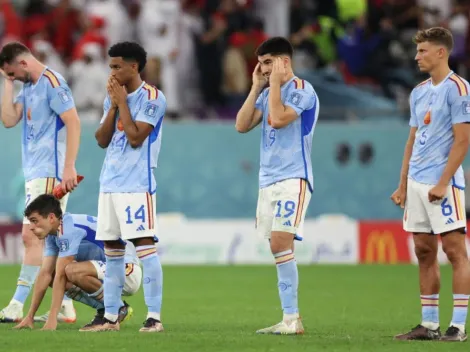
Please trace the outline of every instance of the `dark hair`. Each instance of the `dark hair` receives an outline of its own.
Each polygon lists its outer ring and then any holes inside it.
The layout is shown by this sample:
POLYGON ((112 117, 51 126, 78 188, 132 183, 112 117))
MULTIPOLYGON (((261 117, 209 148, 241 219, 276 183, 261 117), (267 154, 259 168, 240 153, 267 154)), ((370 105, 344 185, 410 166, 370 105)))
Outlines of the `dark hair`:
POLYGON ((139 74, 143 70, 146 64, 147 60, 147 54, 145 50, 142 46, 137 43, 133 42, 122 42, 112 45, 107 53, 111 57, 122 57, 126 61, 133 61, 138 63, 138 68, 139 74))
POLYGON ((25 217, 29 217, 32 213, 37 212, 41 216, 45 218, 50 214, 53 213, 59 220, 62 216, 62 211, 60 201, 52 195, 48 194, 42 194, 33 200, 26 208, 24 212, 25 217))
POLYGON ((418 31, 413 39, 414 43, 418 44, 421 43, 428 42, 445 46, 450 53, 454 47, 453 35, 448 29, 440 27, 434 27, 427 29, 418 31))
POLYGON ((11 64, 13 60, 17 58, 19 55, 23 54, 30 53, 30 50, 23 44, 19 42, 11 42, 2 47, 2 49, 0 53, 0 67, 2 67, 6 64, 11 64))
POLYGON ((293 48, 290 42, 286 38, 282 37, 272 37, 263 42, 256 50, 256 56, 262 56, 268 54, 275 56, 282 55, 287 55, 292 58, 293 54, 293 48))

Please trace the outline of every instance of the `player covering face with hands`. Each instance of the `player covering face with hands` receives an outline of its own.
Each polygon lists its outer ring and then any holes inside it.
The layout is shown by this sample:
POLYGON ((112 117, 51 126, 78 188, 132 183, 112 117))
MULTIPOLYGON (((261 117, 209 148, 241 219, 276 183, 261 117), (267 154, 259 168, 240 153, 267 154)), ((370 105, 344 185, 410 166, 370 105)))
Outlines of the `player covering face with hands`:
MULTIPOLYGON (((0 52, 0 67, 4 83, 1 106, 1 119, 6 128, 14 127, 22 120, 23 127, 22 140, 22 160, 25 183, 26 206, 42 193, 51 193, 53 188, 60 183, 66 193, 72 190, 77 186, 77 174, 75 168, 80 139, 80 123, 71 91, 66 81, 59 73, 39 62, 23 44, 15 42, 4 45, 0 52), (23 83, 22 89, 16 97, 13 96, 13 84, 15 80, 23 83)), ((22 234, 25 247, 25 252, 15 294, 7 307, 0 311, 0 322, 19 321, 23 316, 23 306, 37 275, 41 263, 43 242, 33 235, 29 228, 29 220, 24 217, 22 234)), ((71 301, 64 301, 61 315, 65 321, 74 322, 76 318, 71 301)), ((68 198, 66 195, 61 201, 62 209, 65 210, 68 198)))
POLYGON ((97 239, 105 242, 106 270, 104 281, 104 292, 105 314, 103 319, 97 321, 87 331, 111 331, 120 329, 118 317, 121 292, 125 281, 125 268, 123 239, 130 241, 134 244, 143 268, 143 289, 148 311, 147 318, 140 332, 163 332, 161 316, 163 273, 154 238, 156 234, 155 221, 155 200, 156 182, 152 171, 156 168, 161 142, 161 133, 163 118, 166 108, 166 101, 163 93, 140 79, 140 73, 145 67, 147 54, 144 49, 136 43, 124 42, 113 45, 109 50, 111 74, 109 78, 101 123, 95 135, 100 147, 107 149, 100 177, 100 193, 98 203, 98 218, 97 239))
POLYGON ((298 307, 298 291, 299 279, 294 253, 294 239, 301 240, 304 219, 313 189, 313 176, 310 156, 313 134, 319 111, 319 102, 313 87, 307 82, 295 76, 292 70, 291 61, 293 52, 291 44, 284 38, 275 37, 266 41, 257 49, 258 63, 253 73, 253 85, 245 102, 237 114, 236 128, 239 133, 247 133, 261 123, 260 169, 259 176, 259 193, 256 217, 256 226, 258 234, 268 240, 276 265, 278 281, 278 290, 284 317, 280 323, 257 331, 261 334, 302 334, 304 330, 298 307), (269 81, 269 88, 265 87, 269 81))

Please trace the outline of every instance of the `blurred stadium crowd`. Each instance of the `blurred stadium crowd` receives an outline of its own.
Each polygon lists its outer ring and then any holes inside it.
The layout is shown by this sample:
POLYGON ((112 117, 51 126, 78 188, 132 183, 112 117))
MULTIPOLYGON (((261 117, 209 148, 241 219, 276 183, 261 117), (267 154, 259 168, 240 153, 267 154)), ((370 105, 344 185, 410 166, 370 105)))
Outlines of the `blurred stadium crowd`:
POLYGON ((233 117, 251 84, 251 73, 257 61, 253 51, 265 38, 276 35, 289 37, 296 48, 294 63, 297 72, 303 72, 316 88, 324 89, 329 84, 335 84, 331 98, 326 92, 318 91, 323 109, 334 108, 338 101, 349 102, 341 94, 354 85, 356 90, 348 94, 356 96, 362 91, 369 91, 375 97, 406 110, 408 93, 420 79, 414 63, 415 47, 411 39, 417 29, 439 25, 450 28, 455 37, 455 47, 451 61, 453 70, 465 77, 470 64, 468 27, 470 1, 464 0, 159 0, 0 0, 0 37, 2 43, 14 40, 24 41, 43 62, 66 77, 71 85, 83 121, 96 121, 100 118, 108 72, 106 58, 106 48, 117 41, 136 40, 143 44, 148 52, 149 62, 143 74, 147 81, 160 87, 168 99, 168 118, 190 117, 201 118, 233 117))

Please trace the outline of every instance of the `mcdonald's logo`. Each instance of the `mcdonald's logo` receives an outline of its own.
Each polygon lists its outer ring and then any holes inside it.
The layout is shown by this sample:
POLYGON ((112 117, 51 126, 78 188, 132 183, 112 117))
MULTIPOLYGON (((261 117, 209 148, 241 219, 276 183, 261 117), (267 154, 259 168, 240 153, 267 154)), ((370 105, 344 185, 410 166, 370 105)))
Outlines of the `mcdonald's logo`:
POLYGON ((367 239, 365 261, 366 263, 395 264, 398 262, 398 258, 397 247, 394 237, 393 232, 385 230, 386 231, 379 231, 375 230, 375 231, 370 232, 367 239))

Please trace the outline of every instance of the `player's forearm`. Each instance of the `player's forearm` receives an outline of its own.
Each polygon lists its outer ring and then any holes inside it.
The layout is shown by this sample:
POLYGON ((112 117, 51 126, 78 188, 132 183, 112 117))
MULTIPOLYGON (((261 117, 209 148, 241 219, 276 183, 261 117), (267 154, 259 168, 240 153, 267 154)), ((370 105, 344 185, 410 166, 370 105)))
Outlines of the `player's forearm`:
POLYGON ((115 130, 115 122, 117 110, 117 107, 111 107, 107 114, 104 121, 97 130, 95 134, 95 139, 97 140, 98 144, 101 148, 107 148, 111 141, 115 130))
POLYGON ((48 272, 40 271, 36 281, 34 287, 33 295, 30 308, 28 312, 28 316, 33 317, 37 311, 43 299, 49 285, 52 279, 52 275, 48 272))
POLYGON ((251 89, 249 94, 244 103, 238 112, 236 118, 236 122, 235 126, 237 131, 241 133, 248 132, 253 124, 253 120, 255 111, 255 107, 256 101, 261 91, 260 87, 254 85, 251 89))
POLYGON ((118 106, 120 114, 120 118, 123 125, 123 128, 126 135, 127 139, 131 145, 134 145, 139 137, 139 130, 137 126, 133 120, 132 119, 131 114, 128 107, 127 102, 125 102, 118 106))
POLYGON ((3 125, 7 128, 14 127, 18 123, 19 119, 13 101, 13 90, 14 88, 12 82, 5 80, 2 97, 1 104, 1 117, 3 125))
POLYGON ((66 124, 67 138, 65 161, 65 167, 74 167, 77 157, 79 148, 80 140, 81 128, 79 118, 68 121, 66 124))
POLYGON ((53 283, 52 301, 49 316, 54 318, 58 315, 65 292, 65 288, 67 280, 64 271, 56 274, 53 283))
POLYGON ((283 126, 285 122, 283 118, 284 116, 285 108, 282 102, 281 97, 281 90, 280 85, 271 85, 268 99, 269 113, 271 121, 271 126, 274 128, 278 128, 283 126))
POLYGON ((409 170, 409 163, 411 158, 413 147, 414 141, 408 140, 406 144, 403 159, 400 176, 400 184, 399 182, 400 187, 405 187, 406 189, 409 170))
POLYGON ((468 150, 469 144, 467 139, 463 139, 461 140, 455 140, 450 151, 447 163, 439 182, 440 185, 448 185, 460 166, 461 166, 464 160, 468 150))

